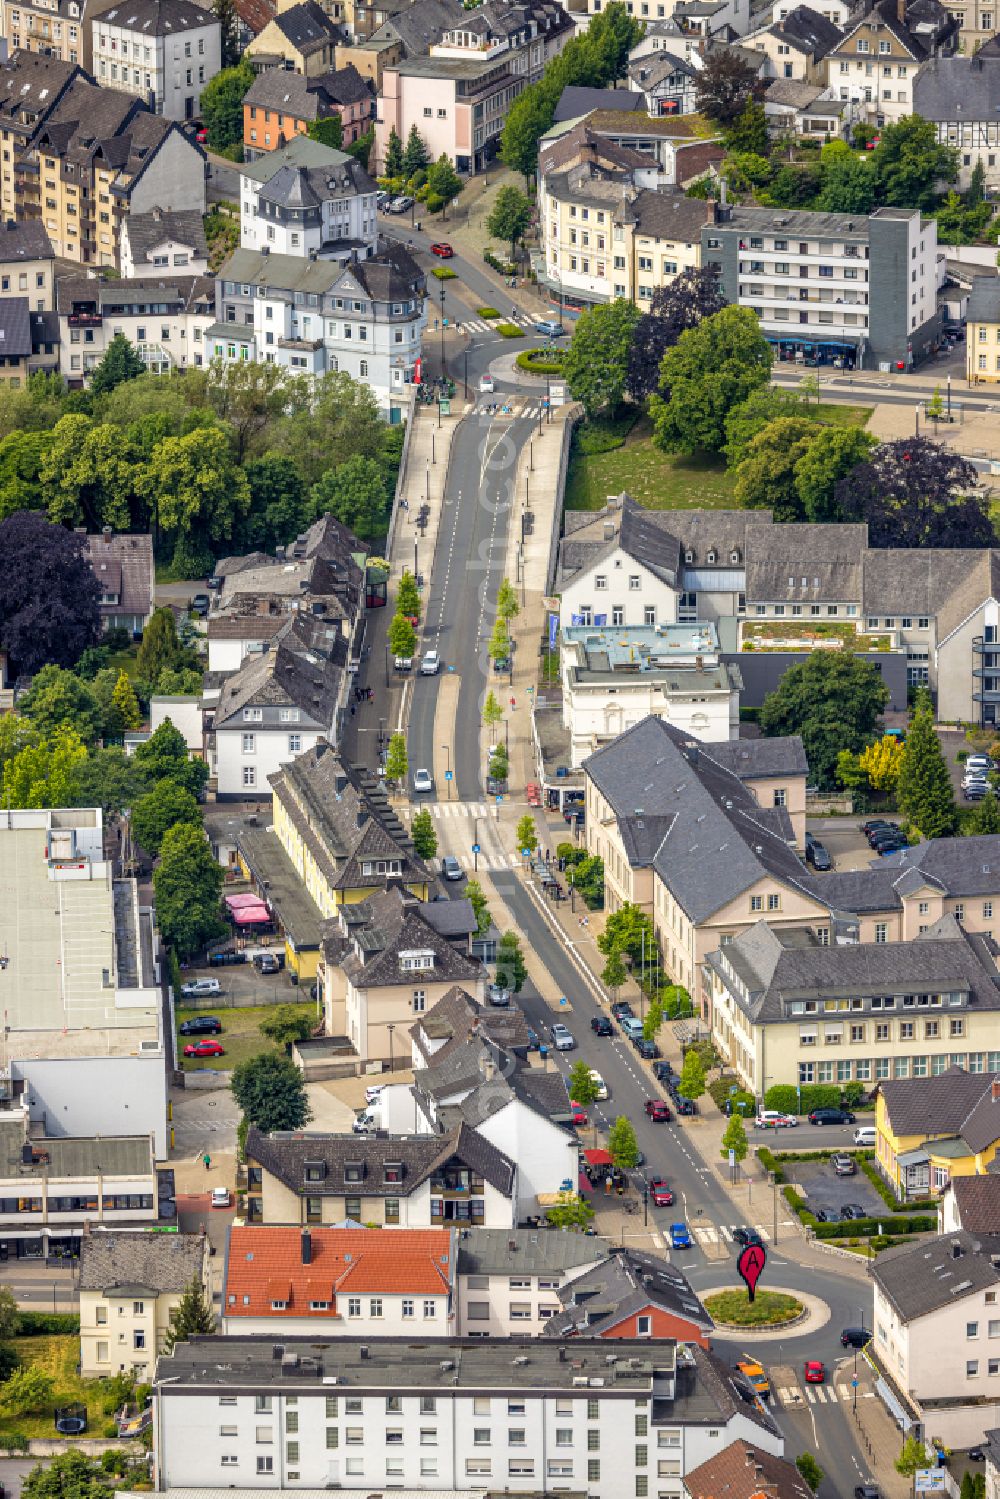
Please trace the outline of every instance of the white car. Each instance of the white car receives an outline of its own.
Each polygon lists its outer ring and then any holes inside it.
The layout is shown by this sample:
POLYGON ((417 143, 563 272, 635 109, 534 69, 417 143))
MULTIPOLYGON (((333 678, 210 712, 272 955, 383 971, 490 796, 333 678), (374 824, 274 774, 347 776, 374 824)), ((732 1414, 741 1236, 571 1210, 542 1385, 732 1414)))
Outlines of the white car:
POLYGON ((211 1209, 226 1209, 230 1207, 230 1193, 228 1189, 224 1187, 217 1187, 212 1190, 211 1199, 211 1209))
POLYGON ((415 793, 428 793, 433 791, 434 783, 431 773, 425 768, 420 768, 415 771, 413 777, 413 789, 415 793))
POLYGON ((385 1084, 367 1086, 365 1096, 366 1100, 366 1104, 369 1108, 373 1105, 378 1102, 386 1086, 385 1084))
POLYGON ((199 997, 216 996, 222 993, 220 981, 215 978, 202 978, 183 984, 181 988, 181 996, 186 997, 199 997))
POLYGON ((597 1070, 590 1069, 590 1077, 596 1091, 596 1098, 599 1100, 607 1100, 609 1096, 608 1088, 602 1076, 597 1070))
POLYGON ((435 675, 439 672, 441 663, 439 653, 437 650, 426 651, 421 660, 420 669, 420 674, 425 675, 435 675))
POLYGON ((364 1134, 373 1134, 377 1131, 378 1125, 376 1117, 370 1110, 366 1109, 355 1118, 352 1124, 352 1132, 359 1135, 364 1134))
POLYGON ((771 1128, 796 1127, 798 1122, 796 1117, 779 1111, 771 1110, 761 1110, 756 1117, 756 1125, 760 1128, 771 1128))
POLYGON ((550 1032, 553 1044, 557 1050, 572 1050, 575 1046, 575 1040, 565 1025, 560 1022, 554 1022, 550 1028, 550 1032))
POLYGON ((479 387, 480 393, 489 394, 494 393, 495 387, 493 377, 488 373, 484 373, 480 378, 479 387))

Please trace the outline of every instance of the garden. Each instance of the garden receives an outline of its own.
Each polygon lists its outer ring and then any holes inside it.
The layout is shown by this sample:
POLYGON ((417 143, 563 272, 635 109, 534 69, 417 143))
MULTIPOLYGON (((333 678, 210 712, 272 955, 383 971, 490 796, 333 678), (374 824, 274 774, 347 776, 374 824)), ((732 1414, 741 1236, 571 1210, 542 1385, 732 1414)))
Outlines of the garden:
POLYGON ((747 1328, 781 1327, 795 1322, 804 1312, 804 1305, 792 1295, 759 1289, 751 1303, 745 1290, 731 1290, 708 1295, 703 1298, 703 1305, 719 1326, 747 1328))
MULTIPOLYGON (((248 1007, 226 1007, 224 999, 211 1009, 177 1009, 177 1060, 184 1071, 224 1068, 230 1070, 243 1062, 264 1052, 270 1052, 292 1040, 308 1036, 317 1023, 315 1004, 305 1000, 248 1007), (224 1057, 183 1058, 183 1046, 201 1038, 181 1035, 179 1028, 183 1021, 214 1013, 221 1019, 223 1033, 206 1039, 218 1040, 224 1049, 224 1057)), ((255 974, 263 988, 268 987, 268 980, 255 974)), ((231 974, 233 970, 221 969, 223 975, 231 974)))

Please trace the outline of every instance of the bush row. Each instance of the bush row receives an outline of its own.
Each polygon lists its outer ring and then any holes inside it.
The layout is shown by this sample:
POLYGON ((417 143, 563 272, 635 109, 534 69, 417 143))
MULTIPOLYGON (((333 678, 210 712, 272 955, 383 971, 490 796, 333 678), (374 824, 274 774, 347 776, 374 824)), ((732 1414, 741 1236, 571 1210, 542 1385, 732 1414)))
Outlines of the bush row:
MULTIPOLYGON (((884 1235, 885 1220, 867 1218, 829 1222, 819 1222, 793 1184, 783 1186, 782 1194, 791 1209, 805 1225, 813 1229, 818 1238, 827 1239, 846 1237, 870 1238, 884 1235)), ((914 1214, 907 1218, 906 1228, 909 1233, 926 1232, 936 1232, 938 1224, 937 1215, 922 1216, 914 1214)))
POLYGON ((78 1335, 80 1330, 80 1315, 27 1311, 20 1310, 18 1314, 19 1320, 18 1336, 67 1335, 78 1335))
POLYGON ((895 1213, 904 1213, 925 1212, 936 1207, 932 1198, 915 1199, 907 1202, 900 1202, 878 1171, 870 1157, 860 1159, 861 1169, 890 1210, 895 1213))
POLYGON ((799 1089, 789 1084, 777 1084, 768 1089, 764 1098, 764 1107, 793 1115, 805 1115, 819 1108, 838 1108, 855 1109, 860 1105, 865 1094, 864 1084, 853 1082, 842 1086, 835 1084, 806 1084, 799 1089))

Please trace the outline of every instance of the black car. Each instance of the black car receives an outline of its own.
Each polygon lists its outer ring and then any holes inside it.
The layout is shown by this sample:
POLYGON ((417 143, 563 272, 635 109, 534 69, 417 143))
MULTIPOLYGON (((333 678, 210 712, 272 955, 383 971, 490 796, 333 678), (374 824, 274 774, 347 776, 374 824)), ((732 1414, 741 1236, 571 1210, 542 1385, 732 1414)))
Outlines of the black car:
POLYGON ((884 820, 875 820, 861 826, 870 844, 874 843, 877 838, 891 832, 897 834, 900 830, 900 824, 884 820))
POLYGON ((863 1219, 868 1216, 864 1208, 859 1205, 848 1203, 841 1206, 840 1215, 842 1221, 863 1219))
POLYGON ((619 1021, 623 1018, 634 1016, 634 1012, 629 1002, 625 1001, 615 1001, 611 1007, 611 1013, 614 1018, 619 1021))
POLYGON ((827 1210, 821 1209, 813 1209, 812 1213, 817 1222, 825 1223, 827 1222, 836 1221, 833 1214, 827 1210))
POLYGON ((882 1499, 881 1491, 875 1484, 861 1484, 854 1487, 854 1499, 882 1499))
POLYGON ((602 1015, 592 1017, 591 1022, 591 1029, 597 1035, 603 1037, 611 1036, 613 1033, 613 1028, 611 1022, 608 1017, 602 1015))
POLYGON ((677 1093, 674 1097, 675 1106, 678 1114, 684 1116, 692 1116, 696 1115, 698 1111, 696 1102, 677 1093))
POLYGON ((200 1016, 180 1023, 179 1032, 183 1036, 214 1035, 222 1033, 223 1029, 222 1023, 218 1018, 210 1016, 200 1016))
POLYGON ((827 871, 832 869, 832 861, 828 852, 823 844, 811 834, 807 832, 805 838, 805 857, 807 862, 812 864, 817 871, 827 871))
POLYGON ((807 1116, 810 1123, 817 1126, 850 1124, 855 1122, 855 1115, 847 1110, 831 1107, 823 1107, 814 1110, 807 1116))
POLYGON ((666 1060, 661 1060, 654 1063, 652 1070, 654 1077, 662 1083, 669 1085, 673 1079, 676 1083, 677 1075, 673 1070, 671 1063, 666 1060))
POLYGON ((660 1049, 654 1041, 640 1037, 633 1043, 638 1054, 642 1059, 649 1060, 653 1060, 660 1057, 660 1049))
POLYGON ((732 1230, 733 1240, 742 1247, 762 1244, 762 1239, 757 1230, 740 1225, 732 1230))
POLYGON ((843 1347, 864 1348, 871 1339, 872 1333, 862 1327, 849 1327, 842 1330, 841 1341, 843 1347))

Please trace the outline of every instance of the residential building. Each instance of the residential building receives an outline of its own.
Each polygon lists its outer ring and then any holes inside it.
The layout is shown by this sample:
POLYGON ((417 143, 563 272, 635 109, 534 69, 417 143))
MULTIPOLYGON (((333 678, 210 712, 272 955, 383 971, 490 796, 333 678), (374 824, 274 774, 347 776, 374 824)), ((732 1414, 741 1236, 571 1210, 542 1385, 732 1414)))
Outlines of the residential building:
POLYGON ((695 1343, 707 1350, 714 1323, 680 1269, 658 1256, 616 1245, 606 1258, 569 1276, 558 1291, 561 1307, 544 1325, 543 1336, 556 1339, 584 1337, 673 1339, 684 1344, 695 1343))
MULTIPOLYGON (((26 1099, 31 1124, 49 1135, 86 1140, 128 1133, 152 1144, 158 1158, 167 1154, 165 1049, 163 1041, 158 942, 151 909, 142 903, 135 879, 115 877, 105 858, 101 809, 8 810, 0 827, 0 887, 5 890, 4 954, 5 1061, 11 1098, 26 1099)), ((101 1160, 99 1141, 92 1159, 101 1160)))
POLYGON ((493 1338, 543 1333, 549 1319, 560 1314, 559 1293, 570 1281, 600 1267, 612 1249, 607 1239, 519 1228, 510 1230, 463 1227, 457 1233, 455 1310, 458 1335, 474 1338, 493 1338))
MULTIPOLYGON (((961 1051, 951 1058, 948 1066, 931 1066, 930 1073, 909 1068, 900 1075, 907 1080, 886 1081, 879 1091, 876 1108, 876 1164, 901 1200, 942 1194, 953 1180, 982 1177, 1000 1150, 1000 1055, 995 1050, 981 1055, 961 1051)), ((980 974, 974 968, 964 986, 946 997, 950 1009, 955 994, 964 995, 964 1002, 954 1007, 965 1009, 979 999, 987 1006, 996 1001, 988 986, 984 997, 980 974)), ((982 939, 965 939, 971 946, 993 948, 982 939)), ((987 969, 986 979, 997 977, 987 969)))
POLYGON ((169 212, 157 206, 147 212, 131 214, 122 225, 120 244, 121 275, 125 279, 148 277, 168 271, 172 273, 180 271, 186 276, 204 277, 208 275, 208 251, 202 214, 194 210, 169 212))
MULTIPOLYGON (((378 1114, 391 1130, 398 1120, 423 1132, 448 1133, 464 1122, 518 1164, 517 1222, 538 1218, 538 1208, 579 1177, 579 1142, 573 1128, 569 1096, 563 1075, 555 1066, 533 1067, 527 1061, 527 1025, 520 1010, 496 1018, 457 984, 414 1021, 409 1033, 412 1045, 413 1082, 410 1088, 390 1089, 379 1103, 378 1114), (398 1109, 393 1094, 409 1094, 398 1109)), ((433 912, 433 902, 423 912, 433 912)))
POLYGON ((723 291, 728 301, 751 308, 760 319, 761 330, 783 358, 803 357, 858 368, 910 368, 924 360, 936 346, 941 324, 937 304, 937 222, 923 219, 918 209, 879 208, 868 219, 844 214, 716 205, 715 220, 702 228, 702 262, 719 264, 723 291))
POLYGON ((878 126, 894 122, 914 112, 913 87, 918 70, 928 57, 955 51, 959 23, 935 0, 881 0, 874 7, 849 23, 842 38, 826 54, 828 88, 836 96, 855 105, 856 117, 878 126))
POLYGON ((760 1450, 758 1444, 751 1445, 745 1442, 735 1442, 685 1475, 684 1488, 688 1499, 712 1499, 723 1492, 731 1499, 756 1499, 763 1494, 768 1499, 808 1499, 812 1491, 793 1462, 760 1450))
POLYGON ((428 900, 431 877, 427 864, 415 854, 411 837, 385 795, 384 788, 356 767, 348 767, 325 740, 319 741, 269 777, 273 793, 273 838, 286 855, 324 919, 334 916, 340 904, 361 902, 393 881, 421 902, 428 900))
MULTIPOLYGON (((339 267, 374 256, 377 252, 376 185, 356 160, 345 152, 324 146, 297 134, 286 147, 266 149, 264 154, 241 172, 241 208, 240 241, 244 250, 282 256, 335 261, 339 267)), ((278 76, 276 69, 260 75, 256 87, 278 76)), ((258 133, 252 123, 251 135, 258 133)))
POLYGON ((8 297, 0 300, 0 386, 13 390, 23 388, 32 372, 31 367, 33 346, 28 297, 8 297))
POLYGON ((244 160, 249 162, 286 144, 297 135, 306 133, 313 122, 337 116, 341 119, 344 145, 350 145, 369 129, 374 118, 375 96, 371 83, 351 62, 324 74, 307 76, 282 69, 268 69, 258 75, 243 101, 244 127, 244 160))
MULTIPOLYGON (((852 8, 847 0, 818 0, 812 8, 840 29, 844 30, 850 17, 852 8)), ((772 20, 776 23, 783 22, 792 11, 799 7, 800 0, 774 0, 772 11, 772 20)))
MULTIPOLYGON (((137 98, 109 87, 99 87, 80 72, 57 96, 53 108, 44 110, 20 147, 16 142, 0 173, 0 197, 6 218, 41 221, 57 255, 84 264, 119 265, 121 223, 133 212, 141 213, 158 206, 166 210, 190 209, 205 212, 205 158, 201 148, 174 123, 148 112, 137 98)), ((21 133, 10 128, 7 134, 13 137, 21 133)), ((28 77, 25 88, 36 86, 28 77)))
POLYGON ((15 160, 77 79, 89 77, 77 64, 19 49, 11 58, 0 62, 0 141, 0 219, 5 222, 22 222, 27 217, 15 202, 15 160))
POLYGON ((149 1381, 171 1325, 171 1313, 179 1306, 185 1291, 196 1281, 210 1294, 209 1247, 205 1234, 170 1234, 103 1229, 86 1233, 81 1241, 79 1280, 80 1306, 80 1374, 85 1378, 109 1378, 120 1373, 133 1374, 139 1383, 149 1381))
POLYGON ((486 971, 480 962, 460 952, 426 920, 415 900, 405 898, 397 883, 358 902, 342 903, 325 928, 318 976, 327 1036, 346 1036, 358 1059, 392 1061, 392 1031, 404 1028, 443 998, 455 983, 467 988, 478 1002, 485 998, 486 971))
POLYGON ((972 385, 1000 383, 1000 278, 981 276, 973 279, 966 310, 967 333, 966 338, 967 381, 972 385))
POLYGON ((21 223, 11 220, 0 225, 0 299, 10 297, 27 299, 30 309, 39 312, 49 311, 53 306, 54 268, 55 255, 47 234, 39 222, 30 220, 21 223))
MULTIPOLYGON (((399 47, 399 61, 427 55, 434 44, 440 41, 445 32, 461 21, 464 13, 461 0, 421 0, 421 5, 399 5, 397 0, 386 0, 381 6, 378 0, 368 6, 358 0, 355 5, 356 27, 371 56, 388 43, 399 47)), ((391 66, 387 60, 383 66, 391 66)))
POLYGON ((92 277, 61 277, 56 283, 56 309, 58 316, 61 370, 71 387, 82 386, 99 363, 118 332, 127 337, 152 374, 206 364, 211 357, 206 348, 206 334, 214 324, 214 281, 210 276, 182 275, 102 281, 92 277))
POLYGON ((974 1235, 993 1233, 1000 1222, 1000 1175, 988 1170, 987 1174, 950 1176, 939 1197, 939 1225, 942 1233, 948 1234, 963 1230, 974 1235))
POLYGON ((382 242, 374 257, 344 265, 292 255, 268 255, 266 246, 259 251, 237 250, 217 274, 216 322, 207 334, 211 356, 227 363, 254 360, 277 363, 294 373, 318 376, 339 369, 371 387, 382 411, 392 423, 401 421, 409 400, 408 386, 416 372, 426 320, 426 277, 403 245, 397 242, 382 242))
POLYGON ((960 1231, 946 1237, 904 1245, 881 1253, 871 1267, 874 1290, 874 1338, 865 1351, 880 1377, 876 1388, 894 1418, 905 1426, 917 1424, 948 1447, 965 1448, 981 1443, 995 1410, 994 1391, 1000 1372, 998 1297, 1000 1290, 1000 1233, 979 1237, 960 1231))
MULTIPOLYGON (((773 928, 763 919, 707 956, 712 985, 711 1012, 714 1044, 748 1090, 762 1098, 773 1084, 860 1083, 920 1095, 924 1084, 938 1097, 933 1080, 973 1061, 980 1072, 989 1061, 989 1047, 997 1043, 996 1011, 1000 1006, 1000 981, 991 940, 969 934, 949 915, 919 931, 913 941, 878 944, 821 940, 813 929, 773 928)), ((908 1172, 904 1197, 941 1189, 950 1174, 974 1169, 975 1154, 951 1138, 943 1152, 950 1164, 928 1165, 930 1145, 922 1141, 919 1164, 913 1151, 903 1151, 908 1172)), ((876 1157, 895 1190, 903 1188, 895 1145, 883 1144, 876 1157)), ((985 1080, 979 1076, 969 1086, 983 1094, 985 1080)), ((990 1151, 1000 1143, 1000 1123, 990 1151)))
POLYGON ((985 1493, 986 1499, 1000 1499, 1000 1429, 996 1428, 985 1432, 985 1439, 983 1444, 985 1455, 985 1493))
POLYGON ((651 115, 672 115, 693 113, 696 108, 696 81, 699 68, 695 61, 679 57, 663 48, 643 53, 628 64, 629 87, 641 95, 646 112, 651 115))
POLYGON ((967 189, 974 169, 981 165, 985 173, 985 188, 992 195, 1000 186, 1000 124, 990 103, 1000 88, 1000 56, 980 53, 973 56, 932 57, 923 64, 916 75, 913 86, 913 111, 936 125, 938 142, 957 150, 959 164, 958 185, 961 190, 967 189))
POLYGON ((278 12, 248 44, 245 54, 257 71, 275 68, 299 73, 307 77, 318 77, 328 74, 335 65, 335 50, 338 43, 344 40, 344 29, 330 20, 316 0, 301 0, 288 9, 278 12))
POLYGON ((92 71, 99 84, 139 96, 153 112, 172 120, 191 120, 198 114, 200 93, 221 68, 221 26, 211 8, 190 0, 118 0, 91 20, 92 44, 92 71))
MULTIPOLYGON (((697 67, 702 65, 699 38, 686 32, 680 23, 671 16, 657 14, 656 18, 644 19, 644 34, 629 52, 630 62, 648 54, 663 50, 672 53, 697 67)), ((658 14, 662 5, 657 4, 656 9, 658 14)))
POLYGON ((771 1417, 740 1399, 726 1365, 701 1349, 679 1346, 670 1341, 622 1340, 613 1363, 604 1340, 578 1339, 569 1351, 546 1339, 516 1338, 499 1346, 472 1339, 435 1339, 421 1343, 407 1337, 286 1341, 279 1361, 268 1339, 213 1338, 210 1361, 202 1338, 185 1341, 159 1363, 154 1387, 156 1483, 165 1493, 194 1487, 224 1489, 230 1480, 250 1489, 276 1488, 281 1480, 320 1490, 331 1483, 369 1493, 398 1481, 408 1490, 465 1494, 484 1479, 514 1494, 550 1495, 568 1484, 599 1499, 647 1488, 651 1470, 659 1493, 680 1499, 684 1474, 736 1439, 778 1455, 784 1442, 771 1417))
MULTIPOLYGON (((371 84, 377 100, 381 93, 383 72, 386 66, 390 66, 404 57, 403 43, 388 35, 380 40, 367 40, 360 38, 350 47, 338 44, 336 51, 336 62, 338 69, 348 65, 354 67, 361 76, 371 84)), ((360 18, 362 7, 358 5, 355 12, 360 18)), ((371 14, 371 8, 364 13, 371 14)), ((411 14, 414 8, 410 7, 411 14)))
POLYGON ((967 55, 978 55, 985 50, 989 56, 996 55, 997 9, 991 0, 958 0, 949 10, 956 20, 958 28, 958 51, 967 55))
POLYGON ((501 1229, 515 1226, 516 1164, 464 1124, 449 1136, 369 1136, 302 1133, 262 1135, 251 1127, 245 1149, 248 1170, 247 1223, 345 1226, 367 1224, 406 1229, 440 1228, 454 1223, 501 1229))
POLYGON ((238 39, 241 52, 245 51, 251 40, 261 32, 274 16, 277 8, 272 0, 236 0, 236 8, 238 20, 238 39))
POLYGON ((85 0, 4 0, 0 12, 0 27, 11 51, 35 54, 90 69, 92 64, 90 18, 94 8, 85 0))
POLYGON ((74 1258, 80 1251, 81 1238, 91 1225, 140 1228, 158 1222, 157 1182, 152 1135, 49 1136, 29 1120, 29 1101, 23 1092, 8 1093, 0 1110, 0 1253, 6 1258, 74 1258))
POLYGON ((155 584, 155 566, 151 537, 148 533, 134 534, 114 534, 106 527, 100 535, 87 535, 87 559, 102 589, 99 604, 103 632, 113 629, 126 629, 133 638, 141 635, 153 612, 155 584))
POLYGON ((223 1278, 221 1332, 260 1338, 298 1336, 440 1337, 453 1333, 455 1257, 451 1232, 443 1228, 402 1228, 389 1235, 373 1228, 297 1227, 234 1224, 229 1233, 223 1278))
POLYGON ((851 106, 844 102, 829 99, 824 85, 819 83, 804 83, 781 79, 777 79, 771 83, 763 100, 763 105, 770 134, 795 137, 812 136, 822 137, 823 141, 841 138, 845 133, 845 121, 850 116, 851 106))
POLYGON ((624 606, 611 606, 612 627, 605 625, 608 613, 595 614, 593 624, 572 626, 561 632, 560 655, 563 724, 569 734, 570 765, 578 768, 591 753, 649 715, 663 718, 678 729, 710 743, 738 738, 741 677, 738 667, 721 662, 715 626, 710 623, 624 626, 624 606))
POLYGON ((824 84, 827 80, 826 56, 842 39, 842 30, 817 10, 807 5, 800 5, 788 11, 781 20, 773 21, 750 32, 742 40, 742 45, 767 57, 767 78, 824 84))
POLYGON ((474 54, 483 54, 491 60, 504 56, 508 58, 512 73, 530 84, 539 80, 547 65, 562 49, 576 30, 559 0, 483 0, 472 15, 468 10, 443 31, 440 40, 431 43, 428 54, 432 57, 465 59, 474 54))
POLYGON ((391 130, 404 141, 415 126, 427 146, 432 161, 446 154, 459 173, 476 173, 495 156, 499 137, 511 104, 526 85, 526 77, 513 71, 511 57, 505 49, 490 57, 470 49, 467 56, 418 56, 384 67, 372 168, 382 171, 391 130))

